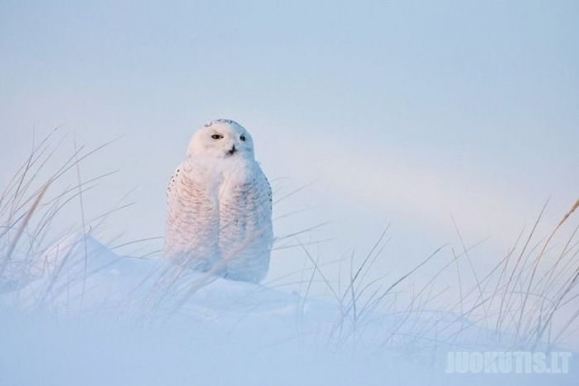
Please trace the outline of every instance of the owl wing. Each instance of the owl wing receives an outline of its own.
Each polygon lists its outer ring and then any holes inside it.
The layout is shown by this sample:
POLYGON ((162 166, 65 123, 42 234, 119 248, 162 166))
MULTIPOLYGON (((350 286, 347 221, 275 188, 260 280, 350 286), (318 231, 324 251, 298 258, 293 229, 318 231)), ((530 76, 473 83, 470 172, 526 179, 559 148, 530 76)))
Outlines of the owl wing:
POLYGON ((253 163, 245 179, 240 180, 234 176, 230 178, 225 178, 220 197, 220 238, 219 242, 221 258, 226 261, 227 277, 231 279, 255 282, 261 281, 267 275, 273 238, 272 219, 272 193, 270 185, 265 175, 257 163, 253 163))
POLYGON ((202 164, 191 160, 185 160, 177 167, 171 178, 167 187, 167 211, 165 241, 165 257, 180 262, 186 262, 188 266, 206 271, 218 256, 219 222, 219 211, 214 184, 210 183, 214 177, 209 169, 202 164))

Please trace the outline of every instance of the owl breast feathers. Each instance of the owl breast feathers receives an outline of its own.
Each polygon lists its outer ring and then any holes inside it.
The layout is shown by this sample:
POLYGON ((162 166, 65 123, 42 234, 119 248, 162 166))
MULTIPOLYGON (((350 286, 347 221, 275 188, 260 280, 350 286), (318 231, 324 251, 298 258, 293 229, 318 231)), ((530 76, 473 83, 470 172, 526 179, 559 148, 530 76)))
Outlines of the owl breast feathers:
POLYGON ((205 125, 192 136, 187 152, 187 157, 176 169, 167 188, 167 213, 165 243, 165 257, 180 265, 230 279, 257 283, 265 277, 268 270, 273 239, 272 220, 272 193, 268 181, 254 157, 253 142, 249 133, 239 124, 230 120, 216 120, 205 125))

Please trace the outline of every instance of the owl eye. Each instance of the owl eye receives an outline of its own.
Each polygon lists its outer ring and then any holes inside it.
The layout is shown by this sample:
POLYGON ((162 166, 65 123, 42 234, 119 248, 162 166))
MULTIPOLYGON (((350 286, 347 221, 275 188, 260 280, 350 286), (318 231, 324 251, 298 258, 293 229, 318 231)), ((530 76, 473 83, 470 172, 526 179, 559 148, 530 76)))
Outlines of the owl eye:
POLYGON ((247 138, 243 135, 241 135, 240 138, 241 141, 245 141, 246 139, 247 138))
POLYGON ((214 134, 210 137, 213 139, 217 140, 223 138, 223 135, 219 134, 214 134))

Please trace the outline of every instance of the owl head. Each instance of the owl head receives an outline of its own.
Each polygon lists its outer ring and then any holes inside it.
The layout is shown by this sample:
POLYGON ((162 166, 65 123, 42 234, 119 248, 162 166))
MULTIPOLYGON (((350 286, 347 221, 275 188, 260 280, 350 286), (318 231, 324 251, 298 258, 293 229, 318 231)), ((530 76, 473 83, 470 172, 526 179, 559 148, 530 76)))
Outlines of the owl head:
POLYGON ((254 159, 254 151, 252 138, 245 128, 233 120, 223 119, 218 119, 207 123, 194 134, 189 144, 187 151, 187 156, 191 158, 199 156, 224 159, 232 157, 240 157, 254 159))

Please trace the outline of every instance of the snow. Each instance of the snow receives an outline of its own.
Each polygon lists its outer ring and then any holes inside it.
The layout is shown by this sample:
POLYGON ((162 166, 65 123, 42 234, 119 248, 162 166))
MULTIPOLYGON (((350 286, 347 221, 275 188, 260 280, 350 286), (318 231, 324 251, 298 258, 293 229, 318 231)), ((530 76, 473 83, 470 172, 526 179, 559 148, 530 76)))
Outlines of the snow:
POLYGON ((161 261, 119 256, 89 234, 75 234, 61 240, 33 261, 23 282, 0 294, 0 385, 226 385, 439 385, 482 384, 535 385, 575 385, 579 369, 572 359, 569 374, 494 374, 482 375, 446 374, 446 352, 451 351, 505 351, 510 349, 503 333, 500 341, 496 333, 455 314, 425 309, 409 312, 369 312, 355 320, 345 314, 343 305, 329 299, 307 298, 265 286, 210 277, 199 273, 182 271, 161 261))

